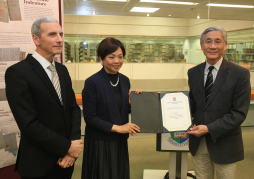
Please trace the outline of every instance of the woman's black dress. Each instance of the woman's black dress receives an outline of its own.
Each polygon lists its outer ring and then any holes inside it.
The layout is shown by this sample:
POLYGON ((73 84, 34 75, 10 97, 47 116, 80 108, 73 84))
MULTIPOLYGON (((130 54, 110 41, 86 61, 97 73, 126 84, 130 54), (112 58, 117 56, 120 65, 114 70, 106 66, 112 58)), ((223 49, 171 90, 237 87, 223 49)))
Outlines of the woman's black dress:
MULTIPOLYGON (((129 165, 128 146, 126 137, 123 135, 119 135, 119 138, 116 140, 103 140, 93 139, 85 136, 84 145, 83 161, 82 172, 82 179, 130 179, 129 169, 129 165)), ((121 111, 121 101, 122 103, 121 97, 120 80, 116 87, 112 86, 117 102, 118 106, 117 110, 121 111)), ((118 74, 108 74, 110 81, 114 84, 116 84, 118 78, 118 74)))

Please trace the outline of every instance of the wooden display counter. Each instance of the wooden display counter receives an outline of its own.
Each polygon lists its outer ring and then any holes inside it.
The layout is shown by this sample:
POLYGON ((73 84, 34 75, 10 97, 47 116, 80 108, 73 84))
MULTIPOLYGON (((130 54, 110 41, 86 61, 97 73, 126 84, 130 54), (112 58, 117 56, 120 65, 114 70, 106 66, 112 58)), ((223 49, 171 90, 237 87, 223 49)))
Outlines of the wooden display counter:
MULTIPOLYGON (((82 105, 82 95, 80 94, 75 94, 76 96, 76 100, 78 105, 82 105)), ((251 99, 254 99, 254 90, 251 90, 251 99)))

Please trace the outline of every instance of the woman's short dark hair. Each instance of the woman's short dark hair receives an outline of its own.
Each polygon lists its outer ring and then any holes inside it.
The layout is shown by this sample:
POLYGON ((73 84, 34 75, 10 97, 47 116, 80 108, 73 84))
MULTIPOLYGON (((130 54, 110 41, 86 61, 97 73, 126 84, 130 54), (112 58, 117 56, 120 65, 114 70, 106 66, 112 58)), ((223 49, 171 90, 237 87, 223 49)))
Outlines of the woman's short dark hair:
POLYGON ((104 60, 106 56, 114 52, 120 47, 122 51, 123 55, 124 58, 125 54, 125 49, 123 44, 118 40, 114 38, 110 37, 108 37, 101 41, 99 45, 98 44, 97 55, 99 58, 100 56, 102 60, 104 60))

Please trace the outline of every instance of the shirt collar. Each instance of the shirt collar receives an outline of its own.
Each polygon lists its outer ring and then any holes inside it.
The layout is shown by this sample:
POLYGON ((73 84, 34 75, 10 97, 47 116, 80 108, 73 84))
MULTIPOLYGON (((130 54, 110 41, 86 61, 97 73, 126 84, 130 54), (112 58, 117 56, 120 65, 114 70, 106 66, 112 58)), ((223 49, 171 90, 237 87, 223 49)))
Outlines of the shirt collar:
MULTIPOLYGON (((222 63, 223 57, 217 62, 217 63, 213 65, 217 71, 218 71, 222 63)), ((206 59, 206 64, 205 71, 208 71, 208 68, 211 66, 207 61, 206 59)))
POLYGON ((38 53, 35 51, 34 52, 32 56, 41 64, 44 69, 47 69, 49 65, 50 66, 52 64, 54 67, 55 65, 55 63, 53 59, 52 62, 53 63, 51 63, 47 60, 38 53))

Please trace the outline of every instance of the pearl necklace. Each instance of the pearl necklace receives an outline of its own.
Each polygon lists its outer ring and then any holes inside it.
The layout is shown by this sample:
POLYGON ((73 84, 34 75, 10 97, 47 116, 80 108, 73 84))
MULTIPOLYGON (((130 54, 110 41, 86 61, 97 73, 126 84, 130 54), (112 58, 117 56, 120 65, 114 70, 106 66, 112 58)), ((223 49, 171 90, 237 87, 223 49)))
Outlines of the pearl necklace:
POLYGON ((119 75, 116 83, 117 84, 114 84, 110 81, 111 86, 116 87, 118 85, 119 81, 119 75))

